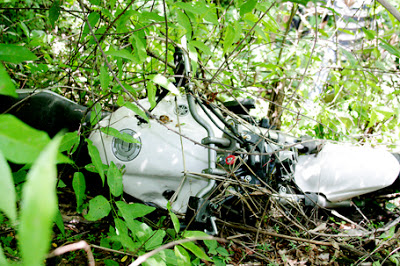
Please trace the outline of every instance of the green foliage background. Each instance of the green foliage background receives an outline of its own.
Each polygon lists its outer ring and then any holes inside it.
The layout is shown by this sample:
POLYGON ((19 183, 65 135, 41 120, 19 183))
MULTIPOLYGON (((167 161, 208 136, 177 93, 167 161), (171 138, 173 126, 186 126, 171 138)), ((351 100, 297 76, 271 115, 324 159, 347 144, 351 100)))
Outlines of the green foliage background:
MULTIPOLYGON (((113 110, 124 104, 145 118, 144 111, 135 104, 136 100, 147 97, 153 106, 158 86, 168 88, 173 94, 180 92, 169 86, 174 74, 173 54, 176 46, 180 46, 182 36, 186 36, 196 90, 212 100, 223 101, 239 98, 254 98, 258 107, 253 114, 259 117, 269 115, 272 122, 286 132, 294 135, 307 134, 318 138, 383 145, 396 149, 399 138, 399 80, 398 60, 400 53, 398 45, 399 23, 377 3, 370 8, 370 16, 380 23, 378 27, 365 30, 362 49, 351 52, 339 49, 340 59, 332 66, 324 94, 310 106, 309 91, 315 84, 316 74, 320 69, 326 41, 338 31, 334 21, 329 20, 327 27, 321 27, 322 12, 315 13, 314 5, 305 1, 283 2, 279 1, 203 0, 182 2, 169 0, 139 1, 100 0, 78 1, 76 0, 2 1, 0 7, 0 94, 15 96, 15 89, 50 89, 78 103, 97 109, 113 110), (305 16, 303 34, 290 27, 291 18, 300 6, 308 11, 305 16), (275 95, 280 95, 277 109, 275 95)), ((19 164, 32 164, 50 141, 47 135, 34 131, 7 115, 0 115, 0 150, 7 161, 19 164)), ((150 250, 164 243, 165 231, 155 231, 140 222, 128 223, 127 215, 121 202, 108 200, 99 196, 89 202, 89 212, 86 218, 90 220, 101 219, 117 207, 121 214, 115 216, 115 228, 127 235, 114 235, 112 239, 128 249, 136 250, 146 237, 152 236, 154 241, 147 242, 143 251, 150 250), (144 235, 133 235, 141 225, 144 235)), ((115 165, 103 166, 89 143, 93 164, 105 183, 105 175, 113 197, 121 196, 120 173, 115 165)), ((74 187, 78 203, 77 209, 81 212, 85 198, 85 184, 83 175, 77 171, 74 177, 74 187)), ((206 255, 192 250, 188 244, 174 248, 175 259, 188 262, 188 249, 198 257, 206 255)), ((17 219, 16 210, 2 209, 12 223, 17 219)), ((70 133, 64 140, 80 141, 70 133)), ((324 4, 320 3, 319 8, 325 10, 324 4)), ((26 218, 21 214, 21 222, 26 218)), ((21 225, 21 235, 25 231, 21 225)))

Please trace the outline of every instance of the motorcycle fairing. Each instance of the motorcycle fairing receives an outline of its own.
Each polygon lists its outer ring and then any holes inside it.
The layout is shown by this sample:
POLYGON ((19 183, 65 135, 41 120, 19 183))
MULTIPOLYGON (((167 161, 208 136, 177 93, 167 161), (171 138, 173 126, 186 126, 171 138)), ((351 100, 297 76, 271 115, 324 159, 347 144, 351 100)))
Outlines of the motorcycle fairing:
MULTIPOLYGON (((134 156, 120 157, 116 151, 115 144, 116 140, 114 137, 101 133, 99 129, 95 130, 89 137, 98 148, 103 163, 108 164, 112 161, 120 167, 125 166, 125 172, 123 176, 124 191, 130 195, 145 202, 153 203, 165 209, 172 191, 179 191, 176 201, 172 205, 172 211, 179 213, 185 213, 189 197, 196 195, 208 185, 208 180, 186 175, 183 171, 199 173, 208 168, 208 149, 191 141, 200 142, 207 134, 206 130, 198 124, 190 114, 187 100, 184 96, 178 98, 176 104, 173 97, 165 99, 158 104, 152 113, 163 122, 165 126, 154 120, 150 119, 150 123, 141 122, 135 113, 128 108, 122 107, 112 114, 108 116, 99 123, 99 127, 112 127, 123 132, 133 132, 133 136, 140 141, 140 144, 133 144, 129 147, 127 143, 124 144, 126 149, 137 149, 128 153, 132 154, 138 153, 134 156), (190 139, 182 138, 167 128, 179 131, 178 116, 182 134, 190 139)), ((208 119, 202 110, 196 106, 198 112, 204 119, 208 119)), ((149 102, 145 100, 140 102, 145 108, 149 108, 149 102)), ((214 132, 219 132, 214 125, 214 132)))
POLYGON ((327 143, 324 145, 321 151, 317 154, 299 156, 294 175, 295 182, 303 192, 322 193, 329 201, 334 202, 342 201, 357 196, 378 190, 391 185, 399 175, 400 165, 396 158, 390 153, 386 151, 367 147, 360 147, 327 143))

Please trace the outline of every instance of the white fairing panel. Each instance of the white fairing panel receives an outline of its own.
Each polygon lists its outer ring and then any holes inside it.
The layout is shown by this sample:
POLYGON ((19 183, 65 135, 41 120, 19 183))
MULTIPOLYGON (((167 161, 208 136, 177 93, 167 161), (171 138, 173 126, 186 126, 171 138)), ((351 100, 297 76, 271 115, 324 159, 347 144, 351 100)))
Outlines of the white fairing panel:
MULTIPOLYGON (((134 154, 125 158, 118 156, 115 146, 115 138, 96 130, 91 134, 90 138, 99 150, 103 163, 107 164, 111 161, 120 166, 125 165, 125 173, 123 177, 124 191, 132 196, 145 202, 150 202, 165 208, 169 198, 162 194, 168 191, 181 191, 172 206, 172 210, 176 212, 185 213, 188 200, 190 196, 194 196, 208 184, 208 180, 191 177, 184 178, 184 170, 191 172, 201 172, 208 167, 208 150, 200 145, 194 144, 191 140, 200 143, 207 135, 206 130, 197 123, 190 114, 186 98, 182 97, 178 99, 176 106, 174 98, 161 101, 151 113, 164 122, 164 126, 155 120, 150 120, 150 123, 140 123, 135 113, 129 109, 122 107, 100 122, 100 128, 109 126, 123 132, 129 132, 129 129, 134 131, 133 136, 140 141, 140 145, 136 143, 136 150, 134 154), (180 112, 179 121, 181 125, 181 134, 191 139, 183 138, 169 129, 179 132, 176 107, 180 112)), ((141 102, 147 109, 149 104, 145 101, 141 102)), ((206 116, 202 111, 198 110, 201 116, 206 116)))
POLYGON ((400 170, 400 166, 397 160, 393 155, 386 151, 365 147, 360 147, 331 144, 326 144, 317 155, 303 155, 299 157, 295 172, 295 183, 305 192, 323 193, 329 201, 335 202, 344 200, 367 193, 372 192, 390 185, 396 180, 400 170))

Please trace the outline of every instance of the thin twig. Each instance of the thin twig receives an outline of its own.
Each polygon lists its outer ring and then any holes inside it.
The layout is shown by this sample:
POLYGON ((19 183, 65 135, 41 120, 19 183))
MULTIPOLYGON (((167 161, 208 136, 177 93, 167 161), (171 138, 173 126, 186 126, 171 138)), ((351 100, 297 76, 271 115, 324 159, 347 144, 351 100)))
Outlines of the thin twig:
POLYGON ((85 241, 84 242, 83 240, 78 242, 64 246, 57 248, 50 253, 46 258, 50 258, 62 255, 68 252, 79 250, 83 250, 87 253, 88 259, 88 265, 91 266, 95 266, 95 262, 93 254, 91 250, 91 246, 85 241))

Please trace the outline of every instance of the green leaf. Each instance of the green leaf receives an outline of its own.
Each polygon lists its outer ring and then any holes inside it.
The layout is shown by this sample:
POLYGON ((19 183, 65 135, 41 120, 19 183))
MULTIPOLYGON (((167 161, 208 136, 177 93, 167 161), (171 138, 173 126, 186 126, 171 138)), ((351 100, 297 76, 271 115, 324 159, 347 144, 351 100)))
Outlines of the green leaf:
POLYGON ((101 66, 100 71, 100 81, 101 87, 103 91, 107 91, 109 86, 110 81, 110 77, 108 73, 107 68, 105 66, 101 66))
POLYGON ((140 38, 138 35, 134 34, 133 33, 131 41, 133 45, 135 52, 138 58, 138 63, 144 63, 147 58, 146 44, 146 40, 144 38, 140 38))
POLYGON ((120 170, 115 164, 112 160, 107 171, 107 183, 109 187, 111 194, 116 197, 120 196, 123 192, 122 174, 120 170))
POLYGON ((209 56, 213 53, 211 51, 209 47, 210 46, 205 45, 203 42, 197 41, 190 41, 190 44, 202 51, 203 53, 209 56))
POLYGON ((14 163, 20 164, 33 163, 43 149, 50 141, 50 139, 46 133, 32 128, 27 125, 13 116, 8 114, 0 115, 0 150, 6 158, 8 160, 14 163))
POLYGON ((181 12, 177 12, 177 19, 178 25, 179 25, 185 29, 186 31, 185 33, 188 39, 190 40, 192 37, 192 27, 189 19, 185 14, 181 12))
POLYGON ((64 223, 62 216, 62 215, 59 209, 58 208, 55 219, 55 223, 64 237, 66 236, 65 232, 64 223))
POLYGON ((21 46, 14 45, 8 44, 0 44, 0 61, 4 61, 16 64, 21 63, 25 61, 30 61, 37 60, 37 59, 36 55, 31 52, 28 48, 21 46))
POLYGON ((242 16, 247 13, 252 12, 252 11, 255 7, 257 3, 257 0, 246 0, 240 7, 240 15, 242 16))
POLYGON ((59 0, 54 0, 54 1, 49 10, 49 20, 53 28, 55 27, 55 23, 58 19, 60 14, 60 4, 59 0))
POLYGON ((235 31, 231 25, 229 25, 226 30, 225 32, 225 36, 223 44, 224 49, 223 47, 224 54, 228 52, 231 49, 235 35, 235 31))
POLYGON ((143 217, 148 214, 152 212, 157 208, 138 203, 128 204, 122 201, 117 201, 116 204, 118 208, 121 212, 123 217, 126 221, 130 221, 140 217, 143 217))
POLYGON ((358 62, 355 56, 354 55, 354 54, 343 48, 340 49, 342 52, 346 57, 349 61, 350 65, 353 67, 357 65, 358 63, 358 62))
POLYGON ((169 214, 173 223, 174 228, 176 233, 179 233, 180 229, 180 224, 179 220, 176 215, 176 214, 172 212, 171 207, 171 205, 169 201, 167 204, 167 208, 169 212, 169 214))
POLYGON ((182 243, 181 245, 190 251, 197 257, 204 260, 208 261, 212 261, 206 254, 203 249, 202 249, 196 245, 192 242, 185 242, 187 243, 182 243))
POLYGON ((0 201, 0 210, 4 212, 13 224, 15 224, 17 216, 16 205, 16 199, 14 183, 10 168, 6 160, 0 151, 0 196, 1 194, 0 201))
POLYGON ((14 84, 11 79, 4 67, 2 63, 0 61, 0 94, 2 95, 6 95, 14 97, 18 97, 18 94, 16 93, 16 89, 14 84))
MULTIPOLYGON (((95 25, 96 25, 100 18, 100 14, 96 12, 91 12, 88 17, 88 22, 89 22, 92 29, 94 30, 95 25)), ((87 34, 90 33, 90 29, 87 23, 85 23, 84 30, 83 29, 83 34, 87 34)))
POLYGON ((189 253, 183 248, 180 246, 176 246, 175 245, 174 250, 177 260, 177 265, 187 266, 191 266, 190 257, 189 253))
POLYGON ((101 119, 102 111, 101 105, 98 101, 92 108, 92 110, 90 114, 90 122, 92 126, 97 124, 100 120, 101 119))
POLYGON ((79 211, 81 206, 82 206, 85 196, 86 185, 85 180, 83 173, 79 172, 75 172, 73 177, 72 184, 73 189, 75 193, 77 204, 77 208, 79 211))
POLYGON ((61 141, 61 136, 57 135, 45 148, 33 165, 27 176, 27 181, 23 188, 22 195, 19 234, 18 239, 23 261, 25 265, 42 265, 49 249, 49 244, 51 239, 53 222, 57 211, 57 205, 56 184, 57 178, 56 159, 59 145, 61 141))
POLYGON ((191 12, 191 13, 199 15, 203 14, 204 10, 203 10, 199 8, 194 7, 191 3, 181 2, 176 2, 175 5, 180 8, 186 11, 187 12, 191 12))
POLYGON ((136 57, 127 50, 126 49, 123 49, 119 50, 110 50, 104 53, 107 55, 109 55, 126 59, 130 60, 136 63, 138 63, 136 57))
POLYGON ((400 58, 400 50, 397 48, 389 44, 389 43, 382 39, 380 39, 381 41, 382 42, 378 45, 393 55, 395 55, 395 56, 400 58))
POLYGON ((88 214, 84 216, 87 220, 92 221, 96 221, 101 219, 107 216, 111 210, 111 208, 110 204, 107 199, 103 196, 99 195, 89 201, 89 209, 88 214))
POLYGON ((122 140, 125 142, 130 143, 138 143, 140 142, 131 135, 127 133, 122 133, 116 129, 111 127, 103 127, 105 128, 100 128, 101 131, 106 134, 122 140))
POLYGON ((77 131, 73 131, 75 132, 69 132, 64 135, 62 141, 60 145, 59 151, 62 152, 67 151, 73 153, 77 148, 80 141, 80 136, 79 136, 77 131))
POLYGON ((152 109, 153 108, 156 106, 156 94, 157 88, 153 83, 149 82, 147 85, 147 97, 149 102, 151 106, 150 108, 152 109))
POLYGON ((91 158, 92 162, 99 174, 102 180, 102 184, 104 185, 105 178, 103 164, 101 159, 100 154, 97 148, 97 147, 94 146, 91 140, 87 139, 86 140, 88 144, 88 151, 91 158))
POLYGON ((162 245, 164 237, 165 237, 166 233, 164 230, 156 230, 153 235, 146 241, 145 245, 145 249, 147 250, 151 250, 157 248, 162 245))
POLYGON ((9 265, 5 256, 4 255, 3 249, 2 248, 0 244, 0 265, 6 266, 9 265))
POLYGON ((149 119, 144 111, 134 104, 130 102, 125 102, 124 106, 131 110, 144 119, 148 122, 149 122, 149 119))
POLYGON ((153 82, 168 90, 174 95, 179 95, 179 91, 171 81, 170 81, 164 76, 160 74, 157 74, 157 75, 153 77, 153 82))

